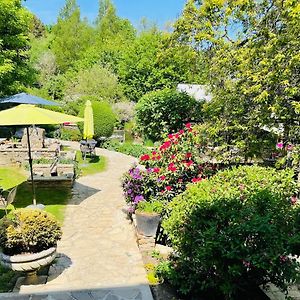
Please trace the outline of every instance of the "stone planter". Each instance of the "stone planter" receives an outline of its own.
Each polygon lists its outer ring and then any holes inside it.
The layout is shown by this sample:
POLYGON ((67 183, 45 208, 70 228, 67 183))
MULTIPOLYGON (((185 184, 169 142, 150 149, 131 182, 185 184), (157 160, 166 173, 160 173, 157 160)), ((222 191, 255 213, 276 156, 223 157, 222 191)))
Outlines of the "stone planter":
POLYGON ((20 254, 11 256, 0 253, 0 261, 1 265, 14 271, 26 272, 26 277, 25 284, 35 284, 37 281, 37 272, 40 268, 48 265, 55 259, 56 255, 56 249, 57 248, 53 247, 46 250, 42 251, 38 253, 30 254, 20 254))
POLYGON ((135 213, 136 217, 136 224, 138 233, 143 235, 146 236, 150 236, 155 237, 157 232, 158 226, 160 222, 160 215, 156 213, 148 213, 136 211, 135 213))

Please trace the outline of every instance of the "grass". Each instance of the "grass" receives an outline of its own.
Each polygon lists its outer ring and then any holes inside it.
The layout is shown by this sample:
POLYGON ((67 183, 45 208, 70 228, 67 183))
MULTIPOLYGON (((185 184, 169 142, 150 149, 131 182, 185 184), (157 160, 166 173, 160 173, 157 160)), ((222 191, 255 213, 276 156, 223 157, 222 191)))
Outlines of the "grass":
POLYGON ((17 185, 18 185, 27 180, 28 175, 26 173, 23 169, 14 167, 1 167, 0 170, 0 187, 1 187, 5 190, 9 189, 17 185))
MULTIPOLYGON (((68 202, 71 198, 71 188, 64 186, 58 186, 56 185, 54 189, 53 186, 42 186, 36 185, 36 195, 37 203, 41 203, 41 204, 45 205, 45 211, 52 213, 61 223, 63 222, 65 209, 68 202)), ((15 208, 23 208, 31 204, 32 204, 32 195, 31 184, 27 183, 24 183, 18 187, 16 198, 13 204, 15 208)))
POLYGON ((107 163, 107 162, 106 158, 102 156, 86 157, 86 160, 83 159, 80 151, 76 151, 76 160, 78 163, 78 167, 80 171, 80 176, 85 176, 95 174, 101 172, 102 172, 106 169, 107 163))
POLYGON ((14 287, 16 280, 17 274, 13 271, 5 268, 0 265, 0 293, 11 291, 14 287))

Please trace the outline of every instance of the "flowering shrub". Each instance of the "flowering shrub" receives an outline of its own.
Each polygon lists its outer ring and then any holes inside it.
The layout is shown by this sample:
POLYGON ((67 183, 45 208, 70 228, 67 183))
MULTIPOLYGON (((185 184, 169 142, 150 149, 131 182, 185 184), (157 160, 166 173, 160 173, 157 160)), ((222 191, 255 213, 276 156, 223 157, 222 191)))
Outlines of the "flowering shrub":
POLYGON ((149 154, 145 154, 140 157, 140 163, 144 165, 144 169, 135 166, 126 173, 123 178, 123 188, 126 200, 131 206, 131 211, 133 211, 139 201, 144 200, 151 201, 157 199, 167 203, 175 196, 186 190, 188 183, 196 183, 215 173, 218 167, 217 164, 207 163, 203 162, 203 147, 197 142, 197 135, 189 122, 185 128, 174 134, 169 134, 167 139, 158 148, 149 154))
POLYGON ((161 271, 180 291, 186 294, 191 292, 216 291, 227 299, 232 297, 234 293, 241 289, 270 282, 285 290, 286 285, 296 280, 300 265, 293 255, 300 255, 300 233, 299 206, 297 196, 297 186, 293 178, 293 172, 289 170, 281 171, 253 166, 236 168, 220 172, 210 178, 190 187, 182 194, 176 197, 167 207, 170 216, 162 222, 162 226, 178 256, 173 258, 161 271))

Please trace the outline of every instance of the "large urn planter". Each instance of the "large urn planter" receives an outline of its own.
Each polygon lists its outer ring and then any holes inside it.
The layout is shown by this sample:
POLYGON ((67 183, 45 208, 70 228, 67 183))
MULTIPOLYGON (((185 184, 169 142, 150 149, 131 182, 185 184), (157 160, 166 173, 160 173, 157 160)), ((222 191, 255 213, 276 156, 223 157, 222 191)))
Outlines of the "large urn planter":
POLYGON ((38 282, 37 276, 37 272, 40 268, 51 264, 56 257, 56 249, 57 248, 53 247, 46 250, 44 250, 38 253, 26 254, 19 254, 10 256, 0 252, 0 261, 1 265, 14 271, 25 272, 26 274, 25 284, 34 284, 38 282))
POLYGON ((156 213, 151 213, 139 211, 135 211, 136 219, 136 224, 138 233, 143 235, 146 236, 150 236, 155 237, 157 232, 158 227, 161 219, 160 214, 156 213))

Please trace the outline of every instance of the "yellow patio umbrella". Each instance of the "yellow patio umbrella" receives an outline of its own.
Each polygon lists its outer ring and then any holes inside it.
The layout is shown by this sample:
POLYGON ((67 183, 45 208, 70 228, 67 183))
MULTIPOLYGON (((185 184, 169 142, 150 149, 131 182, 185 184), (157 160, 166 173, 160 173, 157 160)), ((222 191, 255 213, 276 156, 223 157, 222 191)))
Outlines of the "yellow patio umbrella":
POLYGON ((83 119, 74 116, 56 112, 49 110, 37 107, 33 105, 22 104, 15 107, 6 110, 0 111, 0 126, 5 126, 22 125, 26 126, 27 133, 28 151, 29 161, 31 176, 32 187, 33 199, 33 204, 36 205, 36 198, 33 177, 32 161, 30 141, 29 134, 29 126, 37 124, 41 125, 54 124, 61 124, 66 122, 70 122, 74 123, 83 121, 83 119))
POLYGON ((87 139, 92 139, 94 135, 94 126, 93 115, 93 111, 91 103, 91 101, 87 100, 85 105, 84 116, 84 123, 83 138, 89 140, 87 139))

